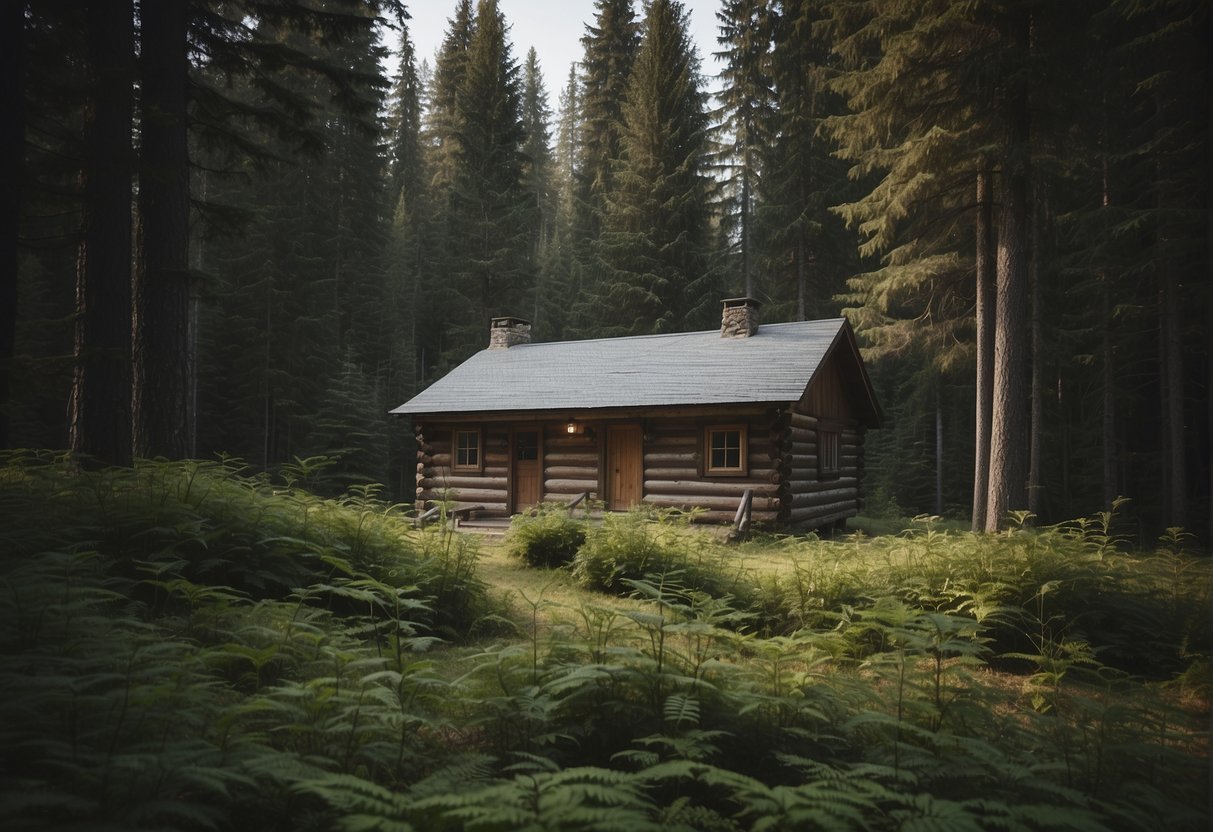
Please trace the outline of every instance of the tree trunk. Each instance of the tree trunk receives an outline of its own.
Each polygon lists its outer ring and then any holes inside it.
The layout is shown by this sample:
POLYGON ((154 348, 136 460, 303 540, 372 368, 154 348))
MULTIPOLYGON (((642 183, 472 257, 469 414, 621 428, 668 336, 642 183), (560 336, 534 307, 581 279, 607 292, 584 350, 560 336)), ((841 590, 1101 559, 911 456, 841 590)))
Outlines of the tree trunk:
POLYGON ((134 383, 135 451, 141 456, 185 457, 192 446, 193 419, 190 407, 193 387, 192 334, 190 326, 190 279, 188 269, 189 180, 186 109, 188 90, 187 36, 188 8, 186 0, 160 0, 141 6, 141 148, 134 306, 134 383))
POLYGON ((1169 527, 1185 528, 1187 524, 1186 454, 1184 416, 1182 335, 1178 282, 1173 270, 1168 270, 1163 276, 1161 321, 1162 329, 1164 396, 1163 405, 1164 433, 1167 438, 1166 454, 1163 461, 1168 499, 1163 512, 1164 524, 1169 527))
MULTIPOLYGON (((990 532, 997 531, 1006 512, 1026 506, 1024 489, 1026 470, 1027 436, 1026 404, 1028 392, 1027 353, 1027 269, 1030 237, 1028 196, 1030 179, 1029 152, 1030 121, 1025 81, 1011 81, 1003 102, 1007 140, 1003 169, 1004 184, 997 246, 993 383, 994 387, 991 429, 989 480, 985 529, 990 532)), ((1018 12, 1018 41, 1026 52, 1029 41, 1030 19, 1026 12, 1018 12)))
POLYGON ((24 156, 24 27, 25 3, 10 0, 3 5, 0 15, 0 156, 3 166, 0 178, 5 184, 0 190, 0 448, 9 448, 12 443, 10 424, 11 368, 16 342, 18 241, 21 212, 20 182, 24 156))
POLYGON ((943 482, 944 478, 943 465, 944 454, 943 449, 944 434, 942 405, 938 386, 935 392, 935 489, 934 515, 943 516, 943 482))
POLYGON ((979 531, 985 529, 989 457, 991 414, 993 393, 994 327, 994 284, 995 258, 992 216, 992 190, 993 176, 987 162, 977 174, 976 261, 976 398, 975 443, 972 531, 979 531))
POLYGON ((1042 314, 1042 269, 1041 226, 1043 219, 1045 199, 1041 183, 1037 182, 1033 190, 1035 197, 1030 216, 1031 232, 1031 251, 1029 255, 1030 315, 1030 338, 1031 342, 1029 451, 1027 509, 1033 516, 1040 516, 1041 469, 1043 418, 1043 337, 1042 314))
POLYGON ((74 368, 70 400, 69 446, 74 453, 103 464, 130 466, 132 458, 131 393, 131 266, 132 126, 134 66, 133 3, 129 0, 93 0, 87 7, 88 60, 92 79, 84 114, 84 149, 82 227, 76 278, 74 368))

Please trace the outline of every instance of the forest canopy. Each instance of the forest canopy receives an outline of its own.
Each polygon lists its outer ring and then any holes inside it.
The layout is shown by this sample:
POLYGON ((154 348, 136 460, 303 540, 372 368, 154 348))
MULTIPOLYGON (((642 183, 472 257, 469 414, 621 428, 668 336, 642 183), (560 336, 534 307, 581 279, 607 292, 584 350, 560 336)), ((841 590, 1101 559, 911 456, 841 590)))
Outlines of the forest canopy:
POLYGON ((328 492, 379 481, 398 499, 414 493, 412 433, 386 413, 484 345, 492 315, 527 317, 541 340, 710 329, 721 297, 756 296, 770 322, 847 315, 859 336, 889 419, 868 441, 868 494, 873 513, 951 515, 992 531, 1014 510, 1052 521, 1102 510, 1123 494, 1143 536, 1182 526, 1210 538, 1210 161, 1209 6, 1201 0, 1010 0, 721 0, 716 53, 698 54, 678 0, 595 0, 581 39, 583 57, 567 78, 546 79, 535 51, 510 41, 509 23, 494 0, 455 0, 434 62, 414 52, 407 4, 394 0, 299 2, 184 0, 29 0, 6 4, 0 28, 4 181, 0 274, 0 447, 68 448, 82 460, 124 466, 139 458, 238 458, 267 473, 322 454, 337 459, 318 480, 328 492))

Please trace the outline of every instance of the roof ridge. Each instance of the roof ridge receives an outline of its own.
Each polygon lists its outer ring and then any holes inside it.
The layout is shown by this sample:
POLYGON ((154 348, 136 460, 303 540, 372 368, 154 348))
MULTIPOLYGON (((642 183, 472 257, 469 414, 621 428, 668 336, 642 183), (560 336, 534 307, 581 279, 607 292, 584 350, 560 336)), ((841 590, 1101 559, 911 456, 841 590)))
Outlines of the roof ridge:
MULTIPOLYGON (((510 350, 527 347, 580 344, 587 344, 606 341, 617 342, 625 340, 639 340, 689 336, 696 335, 719 335, 720 329, 697 330, 682 332, 649 333, 640 335, 608 336, 593 338, 552 341, 534 341, 517 344, 511 347, 510 350)), ((809 324, 822 324, 846 321, 844 315, 831 318, 823 318, 804 321, 784 321, 760 324, 758 335, 766 328, 782 327, 809 324)), ((732 341, 739 341, 747 339, 726 339, 732 341)), ((477 352, 487 352, 488 347, 477 352)), ((505 352, 500 349, 493 352, 505 352)))

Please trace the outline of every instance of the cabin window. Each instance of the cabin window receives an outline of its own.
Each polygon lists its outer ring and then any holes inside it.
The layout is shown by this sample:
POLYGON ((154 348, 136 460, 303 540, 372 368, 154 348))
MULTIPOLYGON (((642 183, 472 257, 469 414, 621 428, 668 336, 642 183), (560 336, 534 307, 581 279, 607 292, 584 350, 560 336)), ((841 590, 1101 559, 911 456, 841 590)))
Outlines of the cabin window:
POLYGON ((479 430, 455 430, 454 435, 453 449, 454 447, 453 470, 474 471, 480 472, 483 467, 481 444, 481 434, 479 430))
POLYGON ((746 474, 747 443, 746 428, 740 425, 709 426, 705 432, 705 473, 711 475, 742 475, 746 474))
POLYGON ((819 430, 818 435, 818 465, 820 478, 837 478, 840 474, 840 434, 836 431, 819 430))

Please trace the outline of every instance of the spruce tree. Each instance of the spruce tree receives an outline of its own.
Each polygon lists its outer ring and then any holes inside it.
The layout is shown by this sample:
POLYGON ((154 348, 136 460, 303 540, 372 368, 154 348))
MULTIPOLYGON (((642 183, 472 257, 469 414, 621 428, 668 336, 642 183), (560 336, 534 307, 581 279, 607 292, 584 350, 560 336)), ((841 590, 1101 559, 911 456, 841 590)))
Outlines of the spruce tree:
POLYGON ((534 272, 530 269, 528 222, 535 204, 522 183, 524 130, 521 111, 521 87, 518 67, 511 54, 504 18, 493 0, 479 0, 463 78, 456 97, 455 165, 448 225, 448 275, 458 303, 452 311, 444 355, 452 365, 483 346, 491 316, 526 310, 533 300, 534 272))
POLYGON ((830 207, 852 199, 857 186, 847 179, 846 164, 835 156, 834 147, 822 134, 823 120, 844 111, 840 96, 829 88, 829 79, 837 70, 822 28, 830 5, 822 0, 784 0, 770 16, 772 42, 769 70, 775 96, 771 117, 757 148, 761 176, 757 182, 753 227, 754 260, 760 280, 760 293, 767 306, 763 313, 775 320, 803 320, 839 314, 835 296, 845 288, 845 279, 861 270, 853 237, 830 207))
POLYGON ((725 194, 721 206, 722 222, 732 241, 730 247, 737 265, 729 267, 730 292, 755 296, 755 262, 754 229, 757 197, 764 172, 761 165, 761 149, 773 141, 775 94, 771 62, 771 46, 774 33, 771 5, 763 0, 726 0, 716 15, 720 25, 717 40, 722 50, 714 54, 725 63, 719 75, 723 89, 718 95, 720 106, 713 114, 718 156, 715 164, 725 194))
POLYGON ((615 167, 622 154, 623 110, 632 71, 640 44, 640 25, 636 18, 632 0, 595 0, 595 23, 586 25, 586 33, 581 40, 584 52, 581 64, 579 172, 580 233, 584 239, 594 238, 601 230, 608 197, 614 190, 615 167))
POLYGON ((605 334, 618 335, 683 330, 711 326, 719 296, 709 270, 709 178, 706 173, 707 129, 704 95, 700 90, 699 61, 687 35, 685 10, 676 0, 657 0, 648 7, 642 40, 623 109, 622 155, 614 168, 615 191, 608 196, 605 228, 595 247, 603 278, 593 297, 605 334))
POLYGON ((547 93, 535 48, 530 48, 523 70, 522 121, 525 139, 522 149, 522 186, 530 200, 530 237, 528 251, 528 269, 537 277, 530 314, 533 327, 542 328, 548 326, 541 312, 543 307, 542 296, 554 291, 552 281, 559 276, 547 274, 544 267, 554 232, 555 200, 552 181, 552 153, 549 124, 551 116, 547 93))

